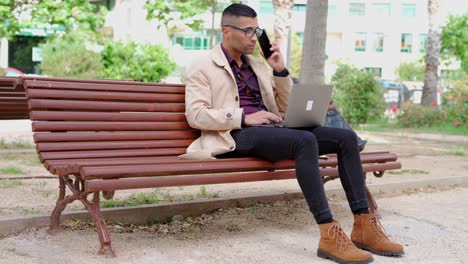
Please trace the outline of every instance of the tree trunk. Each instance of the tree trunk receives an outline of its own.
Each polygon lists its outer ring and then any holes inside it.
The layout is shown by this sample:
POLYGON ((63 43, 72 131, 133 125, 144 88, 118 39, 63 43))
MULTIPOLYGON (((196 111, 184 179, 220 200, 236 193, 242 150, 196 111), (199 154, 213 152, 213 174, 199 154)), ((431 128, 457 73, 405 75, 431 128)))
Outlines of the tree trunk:
POLYGON ((328 0, 308 0, 307 5, 305 27, 303 47, 303 53, 301 66, 300 83, 307 83, 324 84, 324 70, 326 57, 325 53, 327 30, 328 0))
POLYGON ((429 27, 428 38, 427 36, 426 56, 425 60, 426 64, 424 82, 422 97, 421 102, 422 105, 432 105, 433 103, 437 103, 438 70, 440 62, 440 46, 441 22, 440 5, 439 0, 428 0, 429 27))
POLYGON ((294 4, 294 0, 273 0, 273 2, 275 17, 274 29, 275 41, 280 45, 281 51, 286 60, 286 64, 289 64, 289 34, 291 21, 292 11, 294 4))

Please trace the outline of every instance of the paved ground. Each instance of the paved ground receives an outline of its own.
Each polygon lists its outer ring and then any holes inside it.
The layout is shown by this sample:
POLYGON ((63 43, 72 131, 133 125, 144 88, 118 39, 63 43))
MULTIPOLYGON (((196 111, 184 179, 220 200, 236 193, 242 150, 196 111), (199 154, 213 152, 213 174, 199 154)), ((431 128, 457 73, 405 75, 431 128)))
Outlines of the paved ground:
MULTIPOLYGON (((204 264, 217 263, 269 263, 333 263, 317 258, 315 253, 319 237, 318 228, 312 221, 303 201, 292 201, 241 209, 228 209, 200 218, 203 225, 196 225, 182 233, 170 234, 136 228, 126 231, 122 228, 112 228, 111 234, 119 257, 111 260, 95 255, 97 248, 97 234, 90 228, 79 230, 67 230, 53 237, 47 236, 44 229, 34 230, 0 240, 0 263, 168 263, 200 263, 204 264)), ((405 245, 406 255, 401 258, 392 258, 375 256, 375 263, 438 263, 450 264, 467 263, 468 253, 468 210, 466 204, 468 197, 468 188, 460 188, 442 192, 419 193, 379 199, 382 209, 384 227, 394 240, 405 245)), ((352 224, 346 201, 331 201, 331 206, 336 218, 340 220, 346 231, 350 232, 352 224)))

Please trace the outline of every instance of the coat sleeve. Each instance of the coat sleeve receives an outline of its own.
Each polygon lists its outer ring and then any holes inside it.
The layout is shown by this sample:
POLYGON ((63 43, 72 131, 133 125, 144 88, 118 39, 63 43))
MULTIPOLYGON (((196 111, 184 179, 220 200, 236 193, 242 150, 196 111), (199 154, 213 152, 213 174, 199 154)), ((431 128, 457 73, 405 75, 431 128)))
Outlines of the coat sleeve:
POLYGON ((278 77, 274 76, 273 79, 273 86, 275 93, 275 99, 279 112, 286 112, 287 110, 289 95, 291 93, 293 81, 290 75, 286 77, 278 77))
POLYGON ((218 131, 240 129, 243 110, 241 108, 229 107, 223 107, 214 109, 211 102, 212 102, 213 90, 217 87, 212 87, 206 75, 200 67, 189 67, 186 76, 186 84, 185 103, 186 108, 185 115, 190 126, 197 129, 206 130, 214 130, 218 131))

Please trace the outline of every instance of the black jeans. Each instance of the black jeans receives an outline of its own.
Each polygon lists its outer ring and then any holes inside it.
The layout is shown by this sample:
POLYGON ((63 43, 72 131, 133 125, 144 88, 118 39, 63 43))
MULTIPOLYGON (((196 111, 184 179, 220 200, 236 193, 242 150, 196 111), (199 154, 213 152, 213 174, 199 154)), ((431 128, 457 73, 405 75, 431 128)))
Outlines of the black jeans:
POLYGON ((296 177, 310 209, 317 223, 323 220, 332 218, 332 216, 325 193, 322 178, 319 171, 318 156, 330 153, 337 153, 340 179, 352 211, 369 207, 365 189, 365 181, 360 158, 357 141, 357 135, 351 130, 325 127, 303 128, 294 129, 270 127, 248 127, 232 131, 231 133, 236 143, 236 148, 233 154, 256 156, 272 162, 287 159, 296 159, 296 177))

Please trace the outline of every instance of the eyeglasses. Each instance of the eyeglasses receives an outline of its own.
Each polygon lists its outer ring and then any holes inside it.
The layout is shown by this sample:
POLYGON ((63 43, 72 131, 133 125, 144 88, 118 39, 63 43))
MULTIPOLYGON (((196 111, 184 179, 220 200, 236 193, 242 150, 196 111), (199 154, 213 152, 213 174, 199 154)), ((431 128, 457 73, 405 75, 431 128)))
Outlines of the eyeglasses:
POLYGON ((259 28, 260 27, 255 28, 255 29, 251 27, 245 28, 240 28, 235 26, 229 25, 223 25, 223 27, 230 27, 244 32, 246 38, 252 38, 255 34, 258 38, 263 32, 263 29, 259 28))

